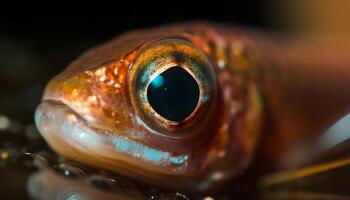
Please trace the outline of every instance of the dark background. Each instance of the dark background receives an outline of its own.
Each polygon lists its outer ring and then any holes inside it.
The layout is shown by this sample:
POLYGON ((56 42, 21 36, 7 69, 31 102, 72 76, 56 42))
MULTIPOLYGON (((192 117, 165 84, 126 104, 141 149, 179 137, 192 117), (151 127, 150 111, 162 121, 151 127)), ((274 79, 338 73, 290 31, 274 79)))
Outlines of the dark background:
POLYGON ((270 9, 275 5, 273 0, 228 1, 192 2, 168 1, 154 2, 125 1, 101 2, 96 1, 77 4, 60 2, 60 6, 57 2, 39 3, 35 5, 30 1, 28 6, 22 2, 11 2, 17 4, 10 8, 0 3, 0 196, 7 199, 27 199, 26 182, 32 171, 18 164, 17 160, 13 163, 1 158, 1 152, 12 150, 17 154, 35 147, 41 147, 44 142, 37 133, 33 135, 35 127, 33 123, 34 110, 39 103, 44 88, 47 82, 81 54, 88 49, 112 38, 123 32, 133 29, 138 29, 175 22, 198 20, 205 20, 252 27, 258 30, 284 31, 281 14, 290 7, 283 1, 276 1, 276 9, 270 9), (12 123, 8 128, 2 128, 5 117, 12 123), (280 5, 285 9, 279 9, 280 5))
POLYGON ((262 29, 273 28, 267 19, 266 1, 258 0, 256 1, 233 1, 223 2, 213 1, 209 3, 201 2, 195 3, 174 1, 152 2, 117 2, 94 5, 99 2, 81 4, 73 7, 71 3, 60 5, 53 3, 47 8, 43 8, 41 4, 37 5, 19 5, 13 9, 2 7, 1 13, 7 16, 0 16, 0 115, 5 115, 10 118, 29 123, 32 119, 34 109, 38 105, 43 88, 50 78, 62 70, 80 54, 86 50, 128 30, 154 26, 173 22, 195 20, 208 20, 255 27, 262 29))

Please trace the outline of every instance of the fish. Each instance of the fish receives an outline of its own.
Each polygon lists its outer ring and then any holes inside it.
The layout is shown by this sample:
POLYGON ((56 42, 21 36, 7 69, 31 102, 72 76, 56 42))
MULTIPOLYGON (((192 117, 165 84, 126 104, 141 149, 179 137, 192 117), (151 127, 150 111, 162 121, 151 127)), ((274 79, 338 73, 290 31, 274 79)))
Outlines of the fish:
POLYGON ((265 172, 298 165, 298 158, 291 156, 302 146, 312 146, 314 140, 338 119, 350 111, 350 43, 347 39, 304 36, 291 37, 256 31, 248 28, 211 22, 184 22, 139 30, 129 31, 99 46, 93 48, 82 55, 48 83, 44 92, 42 100, 35 113, 35 122, 41 134, 52 149, 62 156, 80 163, 112 171, 142 182, 168 189, 196 192, 214 190, 229 181, 243 175, 253 165, 265 172))

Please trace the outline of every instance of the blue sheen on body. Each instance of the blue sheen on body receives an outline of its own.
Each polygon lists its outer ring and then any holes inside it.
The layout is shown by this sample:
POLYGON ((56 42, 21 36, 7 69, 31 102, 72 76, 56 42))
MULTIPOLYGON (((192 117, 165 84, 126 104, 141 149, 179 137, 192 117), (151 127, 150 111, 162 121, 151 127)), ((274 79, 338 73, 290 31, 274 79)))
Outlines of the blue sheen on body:
POLYGON ((147 161, 154 162, 152 163, 159 164, 164 163, 164 161, 167 161, 175 165, 180 165, 184 163, 187 159, 186 155, 175 156, 171 156, 168 152, 164 152, 156 150, 141 144, 136 143, 132 141, 117 137, 113 137, 112 139, 116 149, 121 152, 128 153, 126 154, 131 154, 132 156, 139 157, 147 161))

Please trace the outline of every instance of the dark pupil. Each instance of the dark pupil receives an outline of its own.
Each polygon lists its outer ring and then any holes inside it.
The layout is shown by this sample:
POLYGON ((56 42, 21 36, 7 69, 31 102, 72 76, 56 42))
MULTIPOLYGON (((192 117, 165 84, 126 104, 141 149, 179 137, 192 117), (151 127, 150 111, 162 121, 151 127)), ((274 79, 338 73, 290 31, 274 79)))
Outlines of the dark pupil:
POLYGON ((147 90, 147 95, 148 101, 152 108, 159 114, 169 120, 174 121, 182 121, 188 117, 193 111, 196 107, 199 97, 199 87, 196 81, 186 70, 181 67, 175 66, 163 72, 153 79, 149 86, 147 90))

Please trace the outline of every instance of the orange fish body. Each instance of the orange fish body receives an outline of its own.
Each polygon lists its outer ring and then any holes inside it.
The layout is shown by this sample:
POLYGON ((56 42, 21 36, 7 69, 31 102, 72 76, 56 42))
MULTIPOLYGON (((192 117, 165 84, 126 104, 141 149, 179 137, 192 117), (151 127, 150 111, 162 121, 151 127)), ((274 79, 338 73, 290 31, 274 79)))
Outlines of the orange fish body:
POLYGON ((255 156, 267 162, 261 166, 275 166, 284 161, 285 155, 298 144, 313 138, 350 108, 350 57, 346 51, 350 45, 324 42, 322 43, 301 39, 294 41, 283 41, 228 26, 206 23, 184 23, 125 33, 113 40, 90 50, 68 66, 63 72, 50 81, 46 88, 43 100, 36 112, 36 123, 42 135, 53 149, 63 156, 86 164, 113 171, 145 182, 179 190, 200 191, 215 187, 239 174, 250 165, 255 156))

